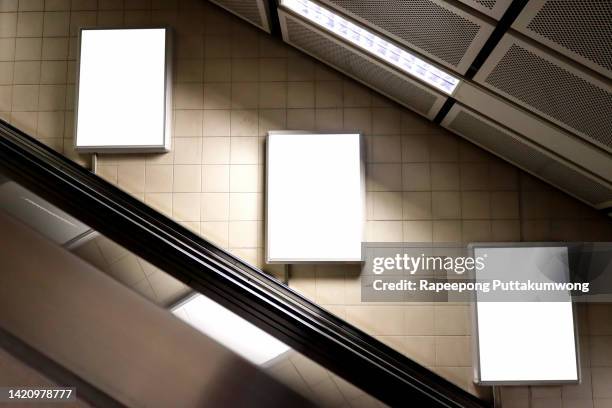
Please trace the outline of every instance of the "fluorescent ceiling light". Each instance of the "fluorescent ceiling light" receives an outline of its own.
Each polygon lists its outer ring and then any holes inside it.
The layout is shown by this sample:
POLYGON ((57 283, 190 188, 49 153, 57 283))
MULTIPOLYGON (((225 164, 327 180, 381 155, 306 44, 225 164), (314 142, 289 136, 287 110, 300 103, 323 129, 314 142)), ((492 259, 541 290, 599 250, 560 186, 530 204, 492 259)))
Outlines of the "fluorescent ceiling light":
POLYGON ((459 82, 458 78, 452 76, 434 66, 363 28, 338 15, 310 0, 281 0, 282 5, 321 27, 339 36, 345 40, 374 55, 416 78, 447 94, 452 94, 459 82))
POLYGON ((267 224, 266 245, 268 262, 355 261, 361 261, 361 246, 363 235, 364 208, 363 169, 359 134, 320 134, 271 131, 267 141, 267 180, 266 184, 267 224))
MULTIPOLYGON (((486 294, 477 293, 476 310, 476 329, 478 371, 476 381, 487 385, 504 384, 535 384, 543 382, 577 382, 579 377, 573 309, 569 292, 562 292, 560 299, 566 298, 566 301, 496 301, 492 296, 498 296, 490 292, 486 294)), ((556 247, 524 248, 476 248, 475 256, 486 256, 485 269, 481 272, 476 272, 476 280, 498 279, 526 281, 530 276, 534 281, 542 282, 549 278, 551 282, 567 282, 569 275, 567 264, 567 248, 556 247)), ((524 296, 534 299, 541 295, 531 292, 524 296)))
POLYGON ((196 294, 173 309, 172 313, 195 328, 256 365, 261 365, 290 350, 288 346, 246 320, 201 294, 196 294))
POLYGON ((168 88, 170 82, 168 68, 167 29, 158 28, 154 29, 82 29, 80 36, 79 69, 77 95, 76 130, 76 148, 88 151, 129 150, 133 149, 139 151, 164 151, 169 149, 171 113, 168 88))

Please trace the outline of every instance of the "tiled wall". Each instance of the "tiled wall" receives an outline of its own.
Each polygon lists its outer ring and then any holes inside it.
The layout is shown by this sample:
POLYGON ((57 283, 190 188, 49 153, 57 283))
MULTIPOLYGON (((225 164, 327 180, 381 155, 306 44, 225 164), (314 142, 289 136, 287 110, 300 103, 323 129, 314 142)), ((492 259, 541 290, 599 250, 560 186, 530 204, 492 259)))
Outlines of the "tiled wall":
MULTIPOLYGON (((271 272, 280 274, 280 268, 263 265, 263 142, 269 129, 360 130, 367 136, 367 238, 372 241, 463 242, 475 241, 608 240, 612 237, 611 223, 589 208, 373 92, 213 6, 200 1, 144 0, 0 0, 0 115, 81 163, 89 165, 90 157, 76 155, 72 148, 76 36, 78 26, 107 26, 168 24, 176 29, 175 82, 175 126, 172 152, 160 155, 99 155, 98 173, 169 216, 224 247, 271 272)), ((290 286, 375 336, 469 390, 477 392, 472 384, 469 313, 466 305, 422 304, 368 304, 360 301, 358 268, 347 266, 293 266, 290 286)), ((611 306, 595 306, 582 311, 585 384, 578 387, 516 388, 504 396, 524 407, 525 398, 534 398, 533 406, 567 406, 603 408, 612 405, 612 329, 609 318, 611 306)), ((156 290, 145 267, 128 260, 108 271, 150 295, 149 289, 167 299, 165 283, 156 290)))

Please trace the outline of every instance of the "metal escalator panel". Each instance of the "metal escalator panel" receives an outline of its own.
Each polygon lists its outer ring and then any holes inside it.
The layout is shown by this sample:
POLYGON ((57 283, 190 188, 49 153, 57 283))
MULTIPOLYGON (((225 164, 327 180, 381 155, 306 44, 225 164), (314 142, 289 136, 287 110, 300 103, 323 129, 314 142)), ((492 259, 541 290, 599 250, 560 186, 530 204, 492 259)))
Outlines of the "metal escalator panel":
MULTIPOLYGON (((486 407, 488 403, 472 395, 298 294, 279 281, 215 245, 156 211, 142 202, 2 121, 0 127, 0 172, 20 185, 96 231, 96 237, 73 249, 74 253, 161 306, 170 307, 195 292, 204 296, 205 302, 215 307, 220 306, 250 325, 248 329, 235 329, 234 340, 256 328, 277 341, 271 357, 255 361, 274 375, 287 378, 294 388, 320 405, 333 405, 316 398, 326 390, 317 390, 313 381, 295 384, 295 378, 306 378, 300 372, 317 374, 328 387, 338 391, 344 405, 358 405, 350 398, 363 398, 370 405, 452 407, 486 407)), ((220 330, 205 317, 200 316, 209 327, 207 335, 212 336, 211 330, 220 330)), ((230 318, 216 317, 220 325, 230 318)), ((204 315, 213 313, 204 307, 204 315)), ((206 333, 205 328, 195 326, 206 333)))

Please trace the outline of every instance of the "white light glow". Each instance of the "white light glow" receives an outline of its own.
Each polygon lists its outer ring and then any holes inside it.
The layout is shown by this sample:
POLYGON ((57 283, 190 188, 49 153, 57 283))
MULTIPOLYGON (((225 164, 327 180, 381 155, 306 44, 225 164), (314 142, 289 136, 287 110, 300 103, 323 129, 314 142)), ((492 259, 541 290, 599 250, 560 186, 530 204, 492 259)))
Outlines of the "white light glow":
POLYGON ((84 149, 113 149, 146 148, 163 150, 168 148, 169 135, 165 135, 166 125, 166 29, 83 29, 81 34, 78 87, 78 97, 76 135, 76 147, 84 149))
POLYGON ((255 364, 261 365, 290 350, 288 346, 239 316, 201 294, 197 294, 181 304, 172 311, 179 318, 216 341, 255 364))
POLYGON ((363 202, 360 134, 305 134, 270 132, 267 143, 267 257, 269 262, 332 261, 360 261, 363 229, 363 202))
POLYGON ((380 58, 407 73, 447 94, 452 94, 460 80, 454 77, 380 37, 321 6, 314 2, 307 0, 282 0, 281 4, 319 26, 337 35, 364 50, 380 58))
MULTIPOLYGON (((476 301, 476 307, 478 352, 480 372, 480 382, 492 384, 515 383, 528 384, 542 382, 573 382, 579 380, 573 310, 569 292, 566 301, 548 302, 524 302, 476 301)), ((485 248, 476 250, 476 256, 488 255, 487 263, 495 262, 496 257, 506 263, 511 260, 509 267, 522 276, 527 276, 525 271, 538 269, 544 264, 531 261, 563 256, 567 259, 567 248, 485 248)), ((561 270, 554 276, 567 275, 568 270, 561 270)), ((515 278, 505 270, 508 279, 515 278)), ((476 279, 486 279, 484 274, 476 279)))

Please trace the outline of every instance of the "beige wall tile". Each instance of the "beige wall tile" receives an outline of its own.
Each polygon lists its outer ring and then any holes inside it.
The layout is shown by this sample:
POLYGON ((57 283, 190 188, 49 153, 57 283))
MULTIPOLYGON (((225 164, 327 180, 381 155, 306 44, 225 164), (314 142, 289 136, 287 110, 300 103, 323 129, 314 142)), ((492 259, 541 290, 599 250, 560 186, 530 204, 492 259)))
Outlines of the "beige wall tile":
POLYGON ((433 242, 461 242, 462 240, 461 221, 453 220, 438 220, 433 222, 433 242))
MULTIPOLYGON (((259 58, 259 77, 260 81, 287 81, 287 60, 284 58, 259 58)), ((279 48, 284 49, 284 46, 279 48)), ((260 38, 266 38, 265 36, 260 38)))
POLYGON ((60 37, 69 35, 70 21, 70 13, 65 11, 59 11, 57 12, 48 12, 44 13, 43 30, 43 35, 46 37, 60 37))
POLYGON ((343 113, 343 109, 333 108, 323 108, 315 110, 315 130, 320 131, 341 131, 343 127, 343 119, 342 117, 343 113))
POLYGON ((368 241, 375 242, 402 242, 403 238, 403 227, 401 221, 369 221, 367 224, 367 230, 368 241))
POLYGON ((436 304, 434 308, 434 333, 437 335, 452 335, 456 336, 469 335, 471 334, 471 327, 470 310, 469 306, 457 305, 436 304))
MULTIPOLYGON (((404 320, 404 333, 401 334, 412 336, 429 336, 433 335, 435 330, 434 325, 434 306, 424 306, 410 305, 403 308, 404 320)), ((431 345, 433 346, 435 343, 431 337, 431 345)))
POLYGON ((63 60, 67 59, 68 55, 68 45, 69 43, 67 38, 44 37, 42 44, 42 60, 63 60))
POLYGON ((473 220, 467 220, 462 222, 462 238, 464 242, 480 242, 487 241, 492 239, 491 226, 491 221, 473 220))
POLYGON ((258 153, 259 143, 257 137, 232 137, 230 141, 230 164, 257 164, 259 155, 258 153))
MULTIPOLYGON (((13 61, 15 58, 15 38, 11 37, 12 38, 0 38, 0 61, 13 61)), ((7 26, 3 27, 4 28, 7 26)))
POLYGON ((400 136, 375 136, 371 138, 372 146, 372 154, 369 158, 369 161, 377 163, 383 163, 388 162, 397 163, 401 163, 401 140, 400 136))
POLYGON ((343 97, 343 85, 341 81, 317 81, 315 87, 315 106, 318 108, 333 108, 342 107, 343 97))
POLYGON ((230 110, 205 110, 203 113, 203 136, 230 136, 230 110))
POLYGON ((259 96, 258 106, 265 109, 276 108, 286 108, 287 104, 287 86, 285 82, 261 82, 259 85, 259 96))
POLYGON ((456 192, 432 192, 432 214, 435 219, 456 219, 461 218, 461 200, 460 193, 456 192))
POLYGON ((174 167, 171 165, 147 165, 145 168, 145 192, 171 192, 173 188, 173 171, 174 167))
POLYGON ((263 195, 260 193, 231 193, 229 196, 229 219, 232 221, 240 221, 263 220, 263 195))
POLYGON ((432 200, 430 192, 403 192, 403 219, 408 220, 427 220, 432 218, 432 200))
POLYGON ((176 110, 174 118, 174 137, 197 137, 202 136, 203 122, 203 115, 201 110, 176 110))
POLYGON ((492 218, 503 219, 515 219, 519 217, 519 203, 518 194, 515 192, 493 192, 491 195, 491 214, 492 218))
POLYGON ((201 165, 174 165, 173 192, 201 192, 201 176, 202 170, 201 165))
POLYGON ((197 83, 203 81, 203 61, 199 59, 178 59, 175 64, 175 73, 177 82, 192 82, 197 83))
POLYGON ((259 96, 259 84, 256 82, 240 82, 236 83, 233 83, 231 87, 231 107, 234 109, 247 109, 258 108, 259 96))
POLYGON ((491 218, 491 211, 490 194, 487 192, 463 192, 461 195, 461 210, 463 219, 487 219, 491 218))
POLYGON ((229 218, 229 210, 230 202, 228 193, 202 193, 201 198, 201 221, 227 221, 229 218))
POLYGON ((459 166, 455 163, 431 163, 431 176, 432 190, 437 191, 443 191, 458 190, 460 183, 459 166))
POLYGON ((202 165, 202 192, 229 192, 230 169, 230 165, 202 165))
POLYGON ((438 336, 435 338, 436 358, 436 365, 441 366, 467 367, 472 365, 470 336, 438 336))
POLYGON ((203 105, 203 99, 204 91, 201 84, 182 83, 175 84, 173 93, 175 108, 178 109, 202 109, 203 105))
POLYGON ((403 162, 429 162, 429 137, 426 135, 408 135, 401 137, 401 153, 403 162))
POLYGON ((230 192, 256 192, 260 191, 261 186, 259 182, 260 178, 260 171, 263 172, 263 168, 260 169, 258 165, 235 165, 230 168, 230 192))
POLYGON ((259 240, 258 222, 254 221, 229 221, 229 248, 253 248, 258 246, 259 240))
POLYGON ((231 82, 232 64, 231 59, 225 58, 213 58, 209 59, 204 59, 204 82, 231 82))
POLYGON ((371 96, 370 92, 367 88, 360 84, 356 82, 350 81, 343 81, 343 99, 345 107, 370 107, 371 103, 371 96))
POLYGON ((369 191, 402 191, 402 166, 398 163, 391 164, 381 163, 369 163, 366 167, 366 189, 369 191))
POLYGON ((430 157, 432 162, 453 162, 458 161, 459 141, 457 138, 450 134, 441 132, 436 132, 430 136, 430 157))
POLYGON ((433 226, 431 221, 403 221, 403 240, 406 242, 431 242, 432 238, 433 226))
POLYGON ((364 108, 345 108, 343 112, 343 129, 346 131, 351 131, 358 132, 364 135, 368 135, 371 134, 372 125, 371 114, 370 109, 364 108))
POLYGON ((202 160, 202 138, 186 138, 178 138, 174 140, 174 164, 201 164, 202 160))
POLYGON ((38 108, 38 103, 40 87, 37 85, 14 85, 12 93, 13 97, 12 106, 13 111, 36 111, 38 108))
POLYGON ((226 221, 216 221, 214 222, 202 222, 200 228, 202 236, 223 248, 228 248, 229 227, 229 223, 226 221))
POLYGON ((41 61, 17 61, 11 65, 15 72, 11 72, 11 76, 13 80, 12 84, 39 84, 41 77, 41 61))
POLYGON ((38 107, 42 111, 62 110, 66 107, 72 109, 71 106, 66 105, 67 95, 73 95, 70 93, 67 94, 67 87, 64 85, 40 85, 38 107))
POLYGON ((288 69, 288 81, 307 81, 314 80, 314 64, 313 60, 309 57, 304 55, 298 55, 290 57, 287 61, 288 69))
POLYGON ((15 53, 14 57, 16 61, 23 60, 36 60, 40 58, 42 50, 42 38, 15 38, 15 53))
POLYGON ((287 95, 287 108, 313 108, 315 105, 315 97, 314 84, 311 82, 288 82, 287 95))
POLYGON ((257 110, 232 110, 231 115, 231 136, 258 136, 258 115, 257 110))
POLYGON ((200 193, 174 193, 172 196, 172 217, 179 221, 200 221, 200 193))
POLYGON ((43 13, 39 12, 19 12, 17 20, 17 37, 41 37, 43 30, 43 13))
POLYGON ((372 192, 373 212, 373 220, 402 220, 402 194, 399 192, 372 192))
POLYGON ((118 185, 122 188, 131 193, 140 193, 145 191, 145 165, 142 164, 121 163, 118 167, 118 185))
POLYGON ((376 108, 372 109, 373 130, 373 134, 378 135, 397 135, 401 133, 401 119, 400 110, 394 107, 390 107, 388 108, 376 108))
POLYGON ((408 357, 425 366, 431 366, 435 365, 435 341, 433 336, 413 336, 409 336, 401 337, 403 344, 403 351, 408 357))
POLYGON ((464 190, 487 190, 489 186, 488 185, 489 178, 488 173, 488 165, 479 163, 462 163, 460 172, 461 176, 461 188, 464 190))
POLYGON ((594 398, 612 398, 612 387, 609 385, 612 384, 612 367, 593 367, 591 370, 592 378, 593 394, 594 398))
POLYGON ((403 164, 402 169, 402 175, 403 191, 431 191, 431 180, 429 163, 410 163, 408 164, 403 164))

